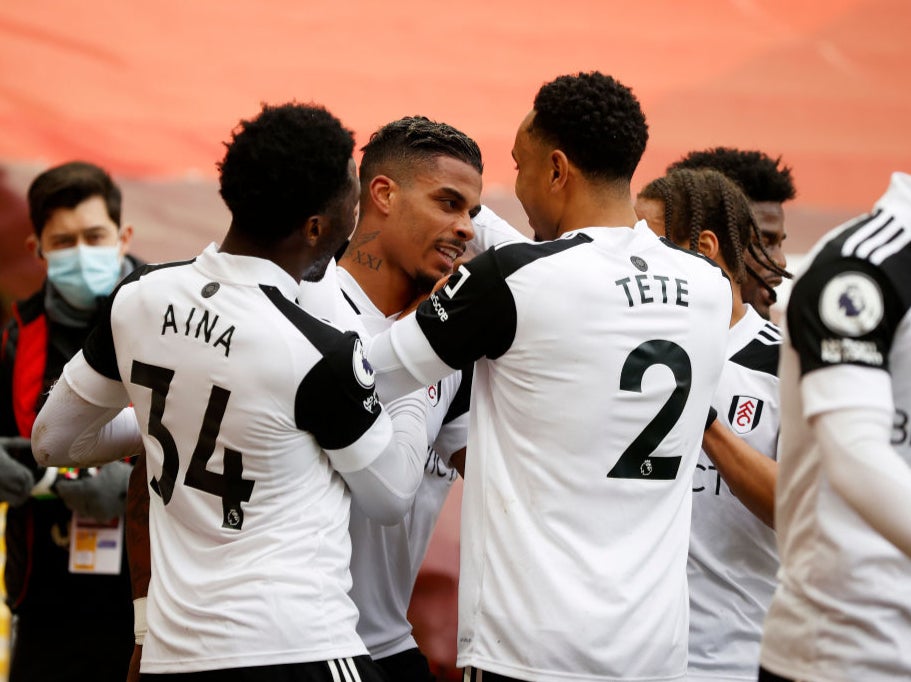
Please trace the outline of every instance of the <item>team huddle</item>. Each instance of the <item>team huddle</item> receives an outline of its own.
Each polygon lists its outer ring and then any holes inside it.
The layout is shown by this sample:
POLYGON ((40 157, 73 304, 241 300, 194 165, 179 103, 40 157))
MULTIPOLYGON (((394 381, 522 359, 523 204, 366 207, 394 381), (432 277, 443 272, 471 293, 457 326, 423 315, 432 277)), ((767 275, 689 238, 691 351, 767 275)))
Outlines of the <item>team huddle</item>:
POLYGON ((594 72, 562 76, 542 86, 515 136, 516 191, 535 236, 528 239, 481 203, 483 162, 476 142, 454 127, 414 115, 389 123, 373 133, 356 168, 353 134, 319 104, 267 106, 236 129, 219 166, 220 192, 232 215, 224 240, 190 260, 136 267, 104 301, 81 350, 67 362, 31 430, 33 456, 41 466, 104 467, 144 451, 130 482, 127 527, 137 631, 131 679, 429 682, 434 677, 410 630, 407 606, 440 509, 456 476, 463 476, 458 597, 458 664, 466 681, 889 680, 911 677, 911 516, 911 444, 902 426, 911 406, 911 294, 911 177, 898 172, 874 211, 826 235, 797 275, 781 330, 769 320, 777 285, 787 277, 781 204, 795 196, 789 170, 764 154, 722 148, 689 154, 633 196, 630 183, 648 142, 648 125, 633 91, 609 76, 594 72))

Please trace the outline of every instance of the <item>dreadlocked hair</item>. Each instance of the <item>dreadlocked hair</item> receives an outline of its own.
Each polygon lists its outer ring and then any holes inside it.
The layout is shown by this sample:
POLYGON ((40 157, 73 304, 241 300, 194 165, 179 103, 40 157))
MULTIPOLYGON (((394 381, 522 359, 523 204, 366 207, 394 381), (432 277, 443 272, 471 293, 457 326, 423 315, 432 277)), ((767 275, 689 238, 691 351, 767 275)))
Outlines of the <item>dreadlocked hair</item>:
POLYGON ((678 169, 647 184, 639 194, 640 198, 658 200, 664 202, 665 226, 665 236, 674 243, 697 252, 700 233, 704 230, 712 231, 718 239, 721 255, 734 280, 740 283, 744 281, 747 272, 743 257, 744 245, 750 242, 751 231, 759 232, 746 197, 736 184, 717 171, 705 169, 696 170, 678 169))

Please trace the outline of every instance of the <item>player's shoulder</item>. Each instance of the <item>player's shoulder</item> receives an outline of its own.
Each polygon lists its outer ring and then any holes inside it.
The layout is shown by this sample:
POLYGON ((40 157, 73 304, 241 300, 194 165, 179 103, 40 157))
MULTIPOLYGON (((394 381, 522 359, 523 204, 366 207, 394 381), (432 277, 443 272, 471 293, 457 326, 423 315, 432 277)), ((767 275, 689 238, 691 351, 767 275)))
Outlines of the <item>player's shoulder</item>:
POLYGON ((593 239, 587 234, 583 232, 577 232, 552 241, 538 242, 508 242, 490 248, 471 261, 479 268, 494 270, 500 277, 505 279, 519 270, 540 261, 563 253, 575 248, 592 243, 593 239))
POLYGON ((358 336, 355 332, 343 331, 312 315, 284 296, 279 288, 272 285, 260 284, 259 288, 274 308, 289 323, 291 328, 323 355, 329 354, 347 339, 358 336))
POLYGON ((739 348, 734 349, 729 359, 734 364, 749 370, 777 377, 782 339, 782 333, 778 326, 767 320, 763 319, 749 307, 747 317, 744 321, 748 326, 745 333, 741 338, 741 344, 739 348))

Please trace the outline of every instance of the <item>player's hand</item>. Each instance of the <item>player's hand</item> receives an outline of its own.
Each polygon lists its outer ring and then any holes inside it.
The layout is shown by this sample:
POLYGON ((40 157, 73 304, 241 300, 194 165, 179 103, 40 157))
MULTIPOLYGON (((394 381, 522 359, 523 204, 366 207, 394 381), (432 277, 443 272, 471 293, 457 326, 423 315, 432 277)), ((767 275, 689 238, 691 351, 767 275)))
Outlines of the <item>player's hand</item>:
POLYGON ((35 479, 30 469, 14 459, 4 447, 0 445, 0 501, 5 502, 14 507, 21 505, 29 499, 32 489, 35 484, 35 479))
MULTIPOLYGON (((454 262, 452 271, 438 280, 432 289, 431 294, 436 293, 447 284, 452 274, 458 271, 459 267, 470 259, 462 257, 457 257, 454 262)), ((428 296, 421 295, 411 302, 401 313, 399 317, 404 317, 412 312, 414 312, 421 302, 427 300, 428 296)))
POLYGON ((60 480, 54 485, 58 495, 71 510, 82 516, 104 522, 117 517, 124 513, 128 483, 132 467, 124 461, 117 461, 105 465, 99 469, 97 475, 73 480, 60 480))

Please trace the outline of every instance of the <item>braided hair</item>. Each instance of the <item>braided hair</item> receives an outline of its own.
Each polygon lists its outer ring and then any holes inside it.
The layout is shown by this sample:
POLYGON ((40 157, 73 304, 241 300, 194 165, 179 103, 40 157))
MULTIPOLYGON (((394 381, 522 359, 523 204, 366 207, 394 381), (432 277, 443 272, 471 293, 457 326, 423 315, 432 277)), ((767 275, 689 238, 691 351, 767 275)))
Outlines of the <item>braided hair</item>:
POLYGON ((744 282, 747 272, 743 257, 745 245, 749 244, 751 231, 758 231, 748 200, 736 184, 717 171, 681 169, 672 172, 645 185, 638 198, 663 201, 665 214, 665 236, 676 244, 688 244, 690 250, 697 251, 700 233, 705 230, 713 232, 718 239, 722 257, 734 280, 739 283, 744 282))

